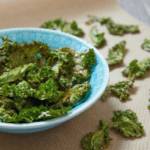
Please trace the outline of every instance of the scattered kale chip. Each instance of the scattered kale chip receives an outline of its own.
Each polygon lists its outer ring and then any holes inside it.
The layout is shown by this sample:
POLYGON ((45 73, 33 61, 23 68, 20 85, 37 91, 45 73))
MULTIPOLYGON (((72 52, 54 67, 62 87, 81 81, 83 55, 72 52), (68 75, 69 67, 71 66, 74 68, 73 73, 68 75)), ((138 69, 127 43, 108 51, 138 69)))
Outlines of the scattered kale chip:
POLYGON ((112 47, 112 49, 109 49, 108 59, 107 57, 106 60, 109 66, 110 65, 114 65, 119 64, 123 62, 123 57, 125 49, 125 46, 126 42, 125 41, 121 41, 121 42, 112 47))
POLYGON ((113 115, 112 120, 109 125, 106 125, 106 122, 108 121, 99 120, 99 127, 98 131, 97 131, 93 133, 91 132, 87 134, 83 137, 81 142, 82 146, 85 150, 99 150, 108 147, 109 144, 112 139, 109 135, 109 133, 108 129, 111 128, 115 130, 119 133, 127 137, 134 137, 136 138, 142 136, 145 132, 145 131, 141 123, 139 123, 136 115, 137 114, 130 110, 120 111, 120 110, 118 111, 113 111, 113 115))
POLYGON ((108 17, 100 17, 89 15, 88 14, 89 21, 86 22, 87 25, 90 25, 94 22, 99 22, 103 24, 107 23, 109 19, 110 21, 110 18, 108 17))
POLYGON ((142 45, 141 44, 141 48, 147 51, 150 51, 150 40, 149 39, 145 39, 142 45))
POLYGON ((84 149, 87 150, 99 150, 99 149, 108 147, 109 144, 112 139, 109 135, 108 129, 110 128, 110 125, 106 125, 106 123, 107 121, 100 120, 99 123, 99 130, 93 133, 89 133, 85 135, 82 139, 82 142, 81 142, 84 149))
POLYGON ((139 63, 138 64, 138 60, 134 59, 129 65, 130 66, 128 66, 122 71, 123 75, 128 76, 135 76, 137 78, 143 78, 147 75, 146 72, 146 71, 150 70, 150 58, 148 58, 144 60, 139 63))
POLYGON ((113 112, 114 116, 112 117, 111 128, 115 129, 117 131, 127 137, 140 137, 144 132, 145 134, 145 132, 141 123, 139 123, 137 118, 136 113, 132 112, 134 111, 128 110, 124 110, 126 111, 115 111, 113 112))
POLYGON ((102 33, 98 34, 96 28, 96 26, 93 26, 90 31, 90 35, 91 39, 94 44, 95 47, 101 47, 105 45, 106 41, 106 39, 104 37, 104 33, 102 33))
MULTIPOLYGON (((150 110, 150 105, 148 105, 148 109, 150 110)), ((150 98, 149 101, 150 103, 150 98)))
POLYGON ((118 24, 114 23, 111 19, 107 21, 106 24, 107 27, 109 32, 112 34, 117 35, 123 35, 125 33, 129 33, 127 32, 132 33, 138 33, 139 31, 139 30, 138 26, 132 25, 126 25, 118 24))
POLYGON ((80 37, 84 35, 84 33, 82 29, 78 28, 77 24, 74 20, 72 23, 68 22, 65 21, 59 18, 60 19, 54 19, 56 20, 46 22, 39 27, 41 28, 45 28, 49 29, 58 30, 58 29, 62 31, 63 32, 69 33, 75 35, 75 36, 79 36, 80 37))
POLYGON ((101 17, 93 16, 89 15, 89 17, 88 15, 89 21, 86 22, 87 25, 89 25, 93 23, 94 22, 100 22, 101 24, 105 24, 107 27, 109 32, 114 35, 123 35, 125 33, 138 33, 139 31, 139 30, 138 26, 134 25, 129 25, 117 24, 113 22, 111 18, 107 17, 101 17))
POLYGON ((110 92, 114 95, 118 97, 121 101, 127 100, 127 99, 130 95, 129 89, 133 87, 133 84, 135 80, 134 78, 130 78, 132 79, 128 79, 127 81, 122 81, 112 85, 108 85, 105 91, 102 96, 102 99, 105 100, 107 95, 108 95, 109 91, 110 92))

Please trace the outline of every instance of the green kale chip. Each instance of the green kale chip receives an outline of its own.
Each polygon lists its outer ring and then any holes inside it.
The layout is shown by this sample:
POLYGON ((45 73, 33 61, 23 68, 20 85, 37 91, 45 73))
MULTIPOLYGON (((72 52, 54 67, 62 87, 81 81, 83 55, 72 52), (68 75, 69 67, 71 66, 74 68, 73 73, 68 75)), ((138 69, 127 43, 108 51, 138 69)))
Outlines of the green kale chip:
POLYGON ((125 49, 125 46, 126 42, 125 41, 121 41, 121 42, 112 47, 112 49, 109 49, 108 59, 107 57, 106 60, 109 66, 110 65, 114 65, 119 64, 123 62, 123 57, 125 49))
POLYGON ((13 42, 7 38, 9 37, 7 35, 4 39, 4 37, 0 37, 3 41, 3 43, 0 47, 0 56, 8 56, 15 51, 17 50, 15 49, 20 49, 21 48, 21 44, 17 42, 13 42))
MULTIPOLYGON (((148 105, 148 109, 150 110, 150 105, 148 105)), ((150 103, 150 98, 149 101, 150 103)))
POLYGON ((17 111, 21 111, 23 109, 29 109, 35 106, 32 100, 33 98, 34 97, 28 98, 30 97, 27 98, 13 97, 14 104, 15 108, 17 111))
POLYGON ((127 32, 132 33, 138 33, 139 31, 139 30, 138 26, 134 25, 127 25, 117 24, 113 22, 111 18, 108 17, 106 18, 94 16, 89 15, 88 17, 90 20, 85 23, 88 25, 89 25, 93 23, 94 22, 99 22, 106 25, 108 29, 108 30, 111 34, 118 35, 123 35, 125 33, 129 33, 127 32))
POLYGON ((59 81, 59 82, 63 89, 64 87, 65 91, 70 89, 71 87, 74 83, 72 79, 72 75, 70 75, 62 76, 64 75, 60 76, 59 81))
POLYGON ((51 106, 50 107, 50 108, 55 109, 60 108, 67 105, 69 106, 74 104, 78 102, 80 99, 81 98, 83 98, 87 95, 88 91, 91 87, 88 80, 87 82, 86 80, 86 82, 79 84, 78 84, 74 86, 67 92, 66 93, 62 99, 57 103, 51 106))
POLYGON ((144 60, 139 63, 138 64, 138 60, 134 59, 129 65, 130 66, 128 66, 121 72, 126 76, 135 76, 137 78, 144 78, 146 75, 146 71, 150 70, 150 58, 148 58, 144 60))
POLYGON ((107 121, 100 120, 99 123, 99 130, 93 133, 86 134, 82 139, 82 142, 81 142, 84 149, 87 150, 99 150, 99 149, 108 147, 109 144, 112 139, 109 135, 108 129, 110 128, 110 125, 106 125, 106 123, 107 121))
POLYGON ((75 65, 77 66, 73 67, 73 74, 72 81, 75 82, 79 83, 83 81, 88 79, 91 75, 90 71, 87 69, 86 69, 79 65, 75 65))
POLYGON ((2 87, 0 87, 0 95, 7 97, 15 97, 24 98, 33 97, 34 93, 35 90, 31 88, 31 87, 27 82, 23 80, 24 81, 19 82, 16 86, 16 84, 9 85, 5 84, 2 85, 2 87))
POLYGON ((51 66, 44 66, 38 67, 36 63, 35 66, 32 68, 28 70, 26 77, 26 79, 31 86, 32 84, 32 87, 36 88, 41 82, 45 82, 46 81, 50 78, 55 77, 55 72, 53 71, 51 66))
POLYGON ((86 22, 87 25, 89 25, 93 23, 94 22, 98 22, 103 23, 101 24, 107 23, 108 19, 109 21, 110 19, 108 16, 107 18, 94 16, 90 15, 88 15, 89 21, 86 22))
MULTIPOLYGON (((62 107, 61 109, 55 110, 51 109, 49 110, 44 106, 42 105, 38 107, 33 107, 29 109, 22 109, 19 114, 15 113, 11 116, 9 115, 3 116, 2 120, 3 122, 12 123, 23 123, 21 122, 29 123, 42 120, 52 119, 56 118, 61 117, 68 114, 68 110, 69 112, 72 108, 71 106, 67 107, 62 107)), ((1 114, 0 112, 0 116, 1 118, 1 114)))
POLYGON ((139 123, 137 118, 136 113, 132 112, 134 111, 128 110, 124 110, 126 111, 114 111, 113 114, 114 116, 112 117, 111 128, 115 129, 117 131, 127 137, 140 137, 144 132, 145 134, 145 132, 141 123, 139 123))
POLYGON ((0 96, 0 113, 2 111, 5 116, 5 114, 12 115, 15 111, 14 109, 15 107, 14 101, 6 97, 0 96))
POLYGON ((95 47, 101 47, 105 45, 106 41, 106 39, 104 37, 104 33, 98 34, 96 28, 96 26, 93 26, 90 31, 90 35, 92 42, 93 42, 95 47))
POLYGON ((88 91, 91 87, 89 83, 89 81, 87 81, 81 84, 78 84, 72 87, 66 94, 62 100, 63 103, 69 103, 67 104, 71 105, 75 103, 78 102, 79 98, 82 98, 86 96, 88 91))
POLYGON ((73 83, 77 83, 75 82, 79 83, 83 81, 88 79, 91 75, 91 70, 93 65, 95 64, 96 60, 95 54, 93 49, 88 49, 90 50, 87 50, 81 53, 76 52, 75 54, 74 61, 75 61, 75 65, 73 67, 71 71, 73 76, 72 75, 72 79, 73 83))
POLYGON ((57 102, 59 99, 58 93, 57 89, 58 89, 56 81, 52 78, 49 78, 45 83, 41 83, 38 90, 34 92, 34 97, 40 100, 46 100, 46 99, 51 102, 57 102))
POLYGON ((114 95, 118 97, 121 101, 127 100, 127 99, 130 95, 129 88, 132 88, 133 86, 133 84, 135 80, 134 78, 130 78, 132 79, 128 79, 127 81, 122 81, 112 85, 108 85, 105 91, 102 96, 102 99, 105 100, 107 95, 108 95, 109 91, 110 92, 114 95))
POLYGON ((147 51, 150 51, 150 40, 149 39, 145 39, 142 45, 141 44, 141 48, 147 51))
POLYGON ((116 35, 123 35, 123 34, 128 32, 132 33, 136 33, 140 31, 139 30, 138 26, 132 25, 126 25, 118 24, 114 23, 111 19, 107 21, 106 25, 110 33, 116 35))
POLYGON ((82 35, 83 37, 84 33, 81 28, 78 28, 77 24, 74 20, 72 23, 68 22, 65 21, 60 18, 58 19, 54 19, 56 20, 46 22, 40 26, 40 28, 44 28, 56 30, 60 29, 62 32, 70 33, 70 34, 81 37, 82 35))
POLYGON ((31 67, 35 64, 32 63, 30 63, 23 66, 20 66, 8 72, 4 73, 0 76, 0 85, 7 83, 9 83, 17 80, 23 77, 25 74, 30 68, 31 67))
POLYGON ((84 58, 81 60, 81 66, 82 66, 86 69, 91 70, 92 66, 94 65, 96 61, 96 57, 93 49, 89 49, 88 51, 84 53, 84 55, 80 56, 84 58))
POLYGON ((38 65, 39 66, 45 65, 46 63, 46 59, 49 55, 50 51, 51 53, 50 49, 47 44, 39 42, 33 41, 32 43, 28 43, 24 42, 23 44, 17 42, 13 42, 6 37, 7 38, 1 38, 3 39, 3 43, 1 47, 0 48, 0 56, 4 56, 2 57, 7 59, 3 60, 2 58, 3 64, 5 61, 5 66, 4 70, 5 72, 15 68, 22 65, 31 63, 35 63, 35 61, 38 65))
POLYGON ((20 83, 16 85, 14 90, 15 96, 16 97, 24 98, 28 98, 29 96, 32 97, 33 97, 35 89, 34 91, 29 84, 27 83, 29 82, 27 82, 23 80, 24 81, 18 82, 20 83))
POLYGON ((3 84, 0 88, 0 95, 6 97, 13 97, 14 96, 14 92, 16 85, 16 84, 9 85, 7 84, 3 84))

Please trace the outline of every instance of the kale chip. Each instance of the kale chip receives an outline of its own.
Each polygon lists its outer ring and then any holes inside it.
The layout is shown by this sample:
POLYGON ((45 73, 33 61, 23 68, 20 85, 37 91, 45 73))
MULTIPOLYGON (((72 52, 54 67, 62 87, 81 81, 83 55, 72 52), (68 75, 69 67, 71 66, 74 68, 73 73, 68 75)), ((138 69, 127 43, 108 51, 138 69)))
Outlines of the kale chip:
POLYGON ((139 31, 139 30, 138 26, 132 25, 126 25, 118 24, 114 23, 111 19, 107 21, 106 24, 107 27, 109 32, 112 34, 117 35, 123 35, 125 33, 129 33, 127 32, 132 33, 138 33, 139 31))
POLYGON ((55 105, 50 106, 50 108, 55 109, 60 108, 64 106, 69 106, 74 104, 78 102, 79 102, 80 98, 83 98, 87 95, 88 91, 91 87, 88 80, 87 82, 86 80, 86 82, 79 84, 76 85, 72 87, 69 91, 65 93, 64 97, 57 103, 53 104, 55 105))
POLYGON ((109 135, 108 129, 110 128, 110 125, 106 125, 106 123, 107 121, 100 120, 99 123, 99 130, 93 133, 89 133, 85 135, 82 139, 82 142, 81 142, 84 149, 87 150, 98 150, 102 148, 106 148, 109 144, 112 139, 109 135))
POLYGON ((110 18, 108 17, 100 17, 89 15, 88 14, 89 21, 86 22, 87 25, 90 25, 94 22, 99 22, 103 24, 107 23, 109 19, 110 21, 110 18))
POLYGON ((150 40, 149 39, 145 39, 142 45, 141 44, 141 48, 147 51, 150 51, 150 40))
POLYGON ((146 75, 146 71, 150 70, 150 58, 148 58, 144 60, 139 63, 138 64, 138 60, 134 59, 129 65, 130 66, 128 66, 122 71, 123 75, 131 77, 129 76, 135 76, 137 78, 144 78, 146 75))
POLYGON ((108 59, 107 57, 106 60, 109 66, 110 65, 114 65, 119 64, 123 62, 123 57, 125 49, 125 46, 126 42, 125 41, 121 41, 121 42, 112 47, 112 49, 109 49, 108 59))
POLYGON ((88 25, 89 25, 93 23, 94 22, 101 22, 99 23, 104 24, 106 25, 109 32, 114 35, 123 35, 125 33, 138 33, 139 31, 139 30, 138 26, 134 25, 128 25, 118 24, 114 23, 110 17, 101 17, 93 16, 89 15, 88 17, 89 19, 90 20, 85 23, 88 25))
POLYGON ((96 26, 93 26, 90 31, 90 35, 92 42, 93 42, 95 47, 101 47, 105 45, 106 41, 106 39, 104 37, 104 33, 98 34, 96 28, 96 26))
POLYGON ((64 32, 69 33, 73 35, 78 36, 80 37, 84 35, 84 33, 82 29, 80 28, 78 28, 77 23, 74 21, 70 23, 71 22, 67 22, 63 20, 60 18, 58 19, 54 19, 56 20, 46 22, 39 27, 41 28, 45 28, 49 29, 58 30, 58 29, 64 32))
POLYGON ((108 85, 105 91, 102 96, 102 99, 105 100, 107 95, 108 95, 109 91, 110 92, 114 95, 118 97, 121 101, 127 100, 127 99, 130 95, 129 88, 132 88, 133 86, 133 84, 135 80, 134 78, 130 78, 132 79, 128 79, 127 81, 122 81, 112 85, 108 85))
POLYGON ((126 111, 114 111, 113 114, 114 116, 112 117, 111 128, 115 129, 117 131, 127 137, 140 137, 144 132, 145 134, 145 132, 141 123, 139 123, 137 118, 136 113, 132 112, 134 111, 128 110, 124 110, 126 111))

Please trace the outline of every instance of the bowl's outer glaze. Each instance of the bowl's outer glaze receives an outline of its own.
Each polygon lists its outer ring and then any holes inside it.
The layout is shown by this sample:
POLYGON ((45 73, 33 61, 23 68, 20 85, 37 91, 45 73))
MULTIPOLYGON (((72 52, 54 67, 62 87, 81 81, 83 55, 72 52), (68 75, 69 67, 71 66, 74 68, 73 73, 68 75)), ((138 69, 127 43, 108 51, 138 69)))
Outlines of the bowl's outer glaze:
MULTIPOLYGON (((72 118, 80 114, 86 110, 90 107, 100 98, 104 91, 107 85, 109 77, 109 69, 107 63, 104 58, 98 51, 98 50, 83 40, 79 38, 69 34, 58 31, 50 30, 51 29, 30 28, 11 28, 13 29, 8 29, 0 30, 0 36, 4 37, 8 36, 10 40, 19 42, 27 42, 29 43, 33 41, 38 41, 46 43, 50 46, 51 49, 55 49, 63 47, 70 47, 74 49, 79 52, 83 52, 84 50, 88 50, 89 48, 93 48, 95 52, 96 56, 96 62, 92 69, 92 75, 90 79, 91 88, 86 97, 76 104, 76 106, 71 110, 67 116, 62 117, 55 119, 47 121, 38 122, 30 123, 18 124, 4 123, 0 122, 0 130, 5 132, 14 133, 29 133, 36 132, 48 129, 48 128, 52 128, 59 125, 72 118)), ((2 40, 0 38, 0 45, 2 44, 2 40)))

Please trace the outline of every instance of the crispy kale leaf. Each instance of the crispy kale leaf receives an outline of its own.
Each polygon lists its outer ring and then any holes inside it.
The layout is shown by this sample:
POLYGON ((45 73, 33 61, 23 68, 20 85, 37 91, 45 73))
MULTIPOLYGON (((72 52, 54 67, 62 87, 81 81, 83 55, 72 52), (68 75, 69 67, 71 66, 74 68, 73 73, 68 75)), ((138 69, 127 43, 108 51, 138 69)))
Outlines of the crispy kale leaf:
POLYGON ((111 19, 107 21, 106 24, 107 27, 110 33, 116 35, 122 35, 127 32, 134 33, 140 32, 139 31, 139 30, 138 26, 132 25, 126 25, 118 24, 114 23, 111 19))
POLYGON ((137 118, 136 113, 132 112, 134 111, 128 110, 124 110, 126 111, 115 111, 113 112, 114 116, 112 118, 111 127, 113 128, 120 133, 127 137, 139 137, 145 132, 141 123, 139 123, 137 118))
POLYGON ((73 74, 72 81, 75 82, 79 83, 83 81, 88 79, 91 75, 90 71, 87 69, 86 69, 79 65, 75 65, 77 66, 73 67, 73 74))
POLYGON ((27 82, 23 80, 24 81, 18 82, 20 83, 16 85, 14 91, 14 97, 27 98, 30 96, 31 97, 33 97, 34 93, 34 91, 28 83, 29 82, 27 82))
POLYGON ((90 35, 92 42, 93 42, 95 47, 101 47, 105 45, 106 41, 106 39, 104 37, 104 33, 98 34, 96 28, 96 26, 93 26, 90 31, 90 35))
POLYGON ((33 41, 32 43, 28 43, 24 42, 21 46, 21 44, 17 42, 13 42, 8 39, 8 37, 4 38, 1 39, 3 39, 3 43, 1 47, 0 48, 0 56, 1 56, 6 59, 4 59, 0 60, 2 61, 2 66, 4 65, 3 69, 5 72, 15 68, 22 65, 31 63, 35 63, 36 62, 38 66, 41 66, 46 64, 46 59, 49 55, 50 51, 51 53, 50 49, 47 44, 39 42, 33 41))
POLYGON ((88 79, 91 75, 91 69, 94 64, 95 64, 96 60, 95 54, 93 49, 89 49, 89 50, 82 53, 80 53, 76 52, 75 55, 75 65, 72 69, 73 76, 72 78, 73 82, 75 82, 79 83, 83 81, 88 79))
POLYGON ((91 87, 89 83, 89 81, 87 81, 81 84, 78 84, 76 85, 68 91, 62 100, 63 103, 69 103, 67 104, 71 105, 75 103, 78 102, 79 98, 82 98, 86 96, 88 91, 91 87))
POLYGON ((87 81, 81 84, 78 84, 72 87, 64 96, 59 102, 51 106, 50 107, 50 108, 55 109, 60 108, 67 105, 67 106, 72 105, 76 103, 81 99, 79 98, 83 98, 87 95, 89 88, 90 90, 91 85, 90 87, 89 81, 87 81))
POLYGON ((109 49, 108 59, 107 57, 106 60, 109 66, 110 65, 114 65, 122 63, 123 59, 124 52, 125 50, 125 46, 126 42, 125 41, 121 41, 121 42, 117 44, 111 49, 109 49))
POLYGON ((40 83, 43 82, 47 81, 48 79, 53 77, 54 79, 56 75, 56 73, 54 70, 53 71, 51 66, 44 66, 38 67, 36 63, 34 66, 29 69, 26 75, 26 79, 30 85, 34 88, 37 88, 40 83))
POLYGON ((105 100, 107 95, 108 95, 109 91, 110 92, 116 96, 122 101, 127 99, 130 95, 129 88, 132 88, 133 86, 133 84, 135 80, 134 78, 130 78, 132 79, 128 79, 127 81, 122 81, 112 85, 108 85, 105 91, 102 96, 102 99, 105 100))
POLYGON ((130 64, 128 64, 130 65, 126 67, 122 72, 125 76, 135 76, 137 78, 144 78, 146 75, 146 71, 150 70, 150 58, 148 58, 144 60, 139 63, 138 62, 135 58, 130 64))
POLYGON ((77 24, 74 20, 72 23, 68 22, 65 21, 59 18, 60 19, 58 19, 51 21, 46 22, 40 26, 40 28, 44 28, 56 30, 60 29, 61 31, 72 34, 76 36, 80 36, 79 37, 84 35, 84 31, 83 33, 82 29, 78 28, 77 24))
MULTIPOLYGON (((21 111, 23 109, 29 109, 35 106, 33 102, 33 97, 29 98, 23 98, 17 97, 13 97, 14 104, 15 108, 17 111, 21 111)), ((37 100, 36 101, 37 103, 37 100)))
POLYGON ((2 87, 0 87, 0 95, 4 96, 5 97, 13 97, 24 98, 33 97, 34 93, 35 90, 31 88, 31 87, 27 82, 23 80, 24 81, 19 82, 16 86, 16 84, 9 85, 5 84, 2 85, 2 87))
POLYGON ((106 125, 106 123, 107 121, 100 120, 99 123, 99 130, 94 133, 90 133, 85 135, 82 139, 82 142, 81 142, 84 149, 87 150, 98 150, 102 148, 106 148, 109 144, 112 139, 109 135, 108 129, 110 128, 110 125, 106 125))
POLYGON ((4 73, 0 76, 0 85, 14 81, 15 81, 22 78, 25 74, 34 64, 32 63, 30 63, 23 66, 20 66, 8 72, 4 73))
POLYGON ((1 117, 3 114, 4 113, 0 113, 0 118, 1 118, 3 122, 12 123, 23 123, 21 122, 29 123, 42 120, 52 119, 60 117, 68 114, 68 110, 69 112, 72 108, 71 106, 67 107, 62 107, 61 109, 55 110, 52 109, 48 110, 46 106, 41 105, 40 107, 33 107, 29 109, 23 109, 18 113, 20 114, 14 113, 11 117, 10 115, 6 115, 2 117, 1 117))
MULTIPOLYGON (((148 105, 148 109, 150 110, 150 105, 148 105)), ((150 103, 150 98, 149 101, 150 103)))
POLYGON ((50 102, 56 102, 58 101, 61 96, 62 98, 63 92, 59 92, 58 89, 56 81, 52 78, 49 78, 45 83, 41 83, 39 87, 39 89, 34 92, 34 97, 40 100, 48 100, 50 102))
POLYGON ((150 51, 150 40, 149 39, 145 39, 142 45, 141 44, 141 48, 147 51, 150 51))
POLYGON ((14 110, 15 106, 14 101, 8 98, 1 96, 0 97, 0 112, 3 111, 5 115, 5 113, 6 113, 10 115, 11 115, 16 111, 14 110))
POLYGON ((84 59, 81 60, 81 64, 80 65, 86 69, 91 70, 92 66, 94 65, 96 61, 96 57, 93 49, 89 49, 89 51, 85 52, 84 55, 80 54, 83 56, 80 56, 84 59))
POLYGON ((103 24, 105 23, 109 20, 111 19, 108 17, 107 18, 94 16, 90 15, 88 15, 89 21, 86 22, 87 25, 89 25, 93 23, 94 22, 99 22, 103 24))
POLYGON ((138 26, 132 25, 127 25, 117 24, 113 22, 111 18, 107 17, 107 18, 98 17, 89 15, 88 17, 90 20, 85 23, 88 25, 89 25, 93 23, 94 22, 99 22, 106 25, 108 29, 108 30, 111 34, 118 35, 123 35, 123 34, 128 32, 132 33, 136 33, 140 31, 139 30, 138 26))

